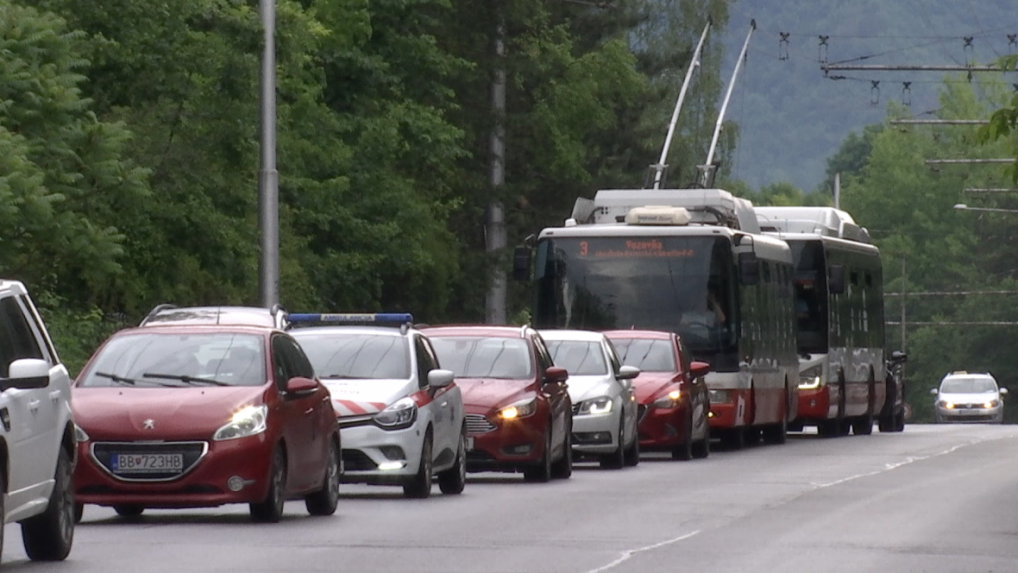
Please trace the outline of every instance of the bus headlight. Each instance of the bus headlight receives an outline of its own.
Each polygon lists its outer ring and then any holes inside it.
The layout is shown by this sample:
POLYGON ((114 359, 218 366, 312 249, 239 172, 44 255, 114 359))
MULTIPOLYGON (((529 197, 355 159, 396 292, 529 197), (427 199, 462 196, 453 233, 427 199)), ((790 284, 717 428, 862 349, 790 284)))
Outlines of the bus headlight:
POLYGON ((823 371, 822 366, 818 365, 801 371, 799 379, 799 389, 810 390, 819 388, 823 383, 823 371))
POLYGON ((726 404, 731 403, 731 395, 730 391, 726 390, 709 390, 709 397, 711 404, 726 404))

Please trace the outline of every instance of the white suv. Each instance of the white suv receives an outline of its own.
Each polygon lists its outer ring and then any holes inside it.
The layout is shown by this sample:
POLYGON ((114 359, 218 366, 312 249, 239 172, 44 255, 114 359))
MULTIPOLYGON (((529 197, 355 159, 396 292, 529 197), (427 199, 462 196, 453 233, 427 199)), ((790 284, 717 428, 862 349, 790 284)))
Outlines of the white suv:
POLYGON ((16 281, 0 280, 0 491, 0 552, 2 548, 4 523, 20 522, 26 554, 33 560, 56 561, 66 559, 73 542, 75 504, 71 482, 76 450, 75 434, 70 407, 70 378, 67 370, 61 363, 38 313, 23 284, 16 281))

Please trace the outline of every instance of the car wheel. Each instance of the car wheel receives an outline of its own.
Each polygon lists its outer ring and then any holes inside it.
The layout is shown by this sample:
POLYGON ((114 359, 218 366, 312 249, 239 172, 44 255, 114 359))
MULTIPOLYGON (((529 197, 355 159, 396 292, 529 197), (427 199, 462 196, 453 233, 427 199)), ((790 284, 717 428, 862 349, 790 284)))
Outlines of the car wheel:
POLYGON ((638 434, 632 437, 632 445, 626 450, 625 457, 625 465, 628 467, 634 467, 638 465, 640 461, 640 453, 639 438, 638 434))
POLYGON ((551 441, 552 423, 549 421, 545 438, 544 454, 538 465, 529 467, 524 470, 524 480, 531 482, 548 482, 552 476, 552 445, 551 441))
POLYGON ((277 446, 273 452, 268 491, 264 501, 250 504, 250 513, 253 519, 260 522, 275 523, 279 522, 283 514, 285 499, 286 475, 286 459, 281 446, 277 446))
POLYGON ((431 492, 433 479, 433 452, 432 433, 429 427, 425 435, 422 447, 421 458, 418 470, 403 487, 404 492, 404 496, 414 498, 423 499, 429 497, 431 492))
POLYGON ((746 444, 746 435, 748 428, 741 427, 725 430, 721 438, 722 442, 727 449, 738 450, 745 448, 746 444))
MULTIPOLYGON (((5 503, 4 495, 0 494, 0 558, 2 554, 4 542, 4 536, 6 516, 5 503)), ((0 472, 0 493, 7 490, 4 476, 0 472)))
POLYGON ((620 416, 620 422, 617 437, 618 445, 615 451, 600 457, 600 467, 604 469, 621 469, 625 463, 625 430, 624 417, 620 416))
POLYGON ((339 494, 339 487, 340 449, 335 440, 330 440, 327 465, 321 490, 306 496, 305 501, 306 508, 309 514, 315 516, 329 516, 334 514, 338 506, 339 494))
POLYGON ((457 450, 456 459, 452 467, 442 472, 439 476, 439 483, 440 491, 444 494, 461 494, 465 487, 466 475, 466 437, 461 431, 458 443, 457 450))
POLYGON ((699 459, 707 458, 710 454, 710 428, 709 423, 705 423, 706 426, 702 440, 695 445, 693 451, 693 457, 699 459))
POLYGON ((904 408, 895 415, 895 432, 903 432, 905 427, 905 415, 904 408))
MULTIPOLYGON (((694 449, 693 434, 692 412, 689 412, 685 425, 685 442, 674 448, 671 453, 672 458, 675 460, 687 461, 693 458, 694 449)), ((738 432, 741 436, 741 431, 738 432)))
POLYGON ((551 465, 552 477, 556 479, 567 479, 571 477, 573 469, 573 453, 571 439, 572 430, 570 421, 570 425, 565 434, 564 438, 563 455, 551 465))
POLYGON ((113 505, 114 510, 119 516, 127 518, 132 518, 141 516, 143 513, 145 508, 143 506, 131 504, 113 505))
POLYGON ((75 524, 81 523, 83 516, 83 512, 84 506, 80 503, 75 503, 74 518, 75 524))
POLYGON ((55 474, 55 483, 45 512, 22 522, 22 534, 25 550, 30 559, 37 561, 62 561, 68 556, 73 542, 74 526, 74 511, 75 505, 71 474, 72 470, 70 455, 61 446, 55 474))

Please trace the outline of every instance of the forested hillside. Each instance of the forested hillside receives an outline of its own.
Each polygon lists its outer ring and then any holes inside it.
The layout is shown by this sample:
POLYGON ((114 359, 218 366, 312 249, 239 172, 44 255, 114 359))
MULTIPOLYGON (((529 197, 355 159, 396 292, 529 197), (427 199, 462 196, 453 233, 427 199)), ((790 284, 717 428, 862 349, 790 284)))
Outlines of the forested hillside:
MULTIPOLYGON (((482 224, 487 204, 497 197, 508 207, 510 245, 567 215, 575 197, 608 185, 641 185, 647 165, 656 159, 678 83, 708 14, 721 29, 727 21, 726 0, 635 0, 616 5, 560 0, 277 0, 277 39, 282 301, 288 308, 341 311, 408 310, 425 322, 481 320, 489 269, 507 260, 487 258, 482 224), (507 48, 506 185, 495 198, 489 182, 488 138, 495 120, 489 99, 497 8, 504 16, 507 48)), ((110 330, 134 323, 155 304, 246 304, 257 300, 258 76, 261 36, 257 0, 0 0, 0 66, 0 142, 2 146, 2 275, 25 280, 40 301, 69 365, 78 367, 110 330)), ((703 157, 719 94, 720 49, 707 56, 676 141, 672 164, 688 167, 703 157)), ((526 302, 523 286, 513 285, 511 312, 522 310, 526 302)), ((732 149, 731 139, 723 142, 722 157, 732 149)))
MULTIPOLYGON (((791 182, 807 193, 830 184, 825 179, 825 163, 851 131, 861 133, 863 126, 881 121, 890 103, 910 102, 906 114, 921 117, 938 108, 937 93, 948 72, 882 71, 843 71, 824 76, 818 60, 871 65, 987 64, 1006 53, 1018 52, 1018 46, 1007 36, 1018 33, 1018 16, 1014 3, 1006 0, 874 0, 789 2, 778 0, 736 0, 731 5, 730 23, 722 38, 727 51, 723 75, 726 82, 752 17, 759 25, 752 38, 747 65, 735 89, 728 117, 739 125, 739 144, 732 168, 734 177, 755 188, 774 183, 791 182), (826 49, 821 50, 820 35, 828 36, 826 49), (788 34, 786 43, 781 43, 782 33, 788 34), (973 38, 967 48, 965 37, 973 38)), ((1018 81, 1018 76, 1010 73, 1009 84, 1018 81)), ((951 81, 965 81, 964 77, 953 77, 951 81)))

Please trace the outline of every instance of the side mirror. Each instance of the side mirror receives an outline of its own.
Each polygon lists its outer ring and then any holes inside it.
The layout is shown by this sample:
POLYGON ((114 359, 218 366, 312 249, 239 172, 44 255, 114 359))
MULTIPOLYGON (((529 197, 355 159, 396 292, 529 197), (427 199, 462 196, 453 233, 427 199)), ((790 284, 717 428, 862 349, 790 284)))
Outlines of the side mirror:
POLYGON ((311 394, 317 390, 318 384, 315 380, 299 376, 297 376, 290 379, 287 383, 286 388, 286 392, 288 395, 299 396, 311 394))
POLYGON ((831 294, 841 294, 845 292, 845 270, 843 265, 831 265, 828 272, 828 289, 831 294))
POLYGON ((516 281, 526 281, 530 279, 531 253, 531 248, 523 246, 514 248, 512 276, 516 281))
POLYGON ((697 378, 705 376, 710 372, 710 367, 709 363, 704 362, 700 361, 693 361, 690 365, 689 372, 691 378, 697 378))
POLYGON ((546 384, 551 383, 559 383, 566 382, 568 378, 568 371, 563 368, 552 366, 554 367, 549 367, 545 370, 543 382, 546 384))
POLYGON ((429 372, 427 376, 427 382, 430 387, 439 388, 447 386, 453 382, 454 378, 454 372, 443 369, 434 369, 429 372))
POLYGON ((13 361, 10 365, 8 378, 0 380, 0 390, 5 390, 13 388, 22 389, 34 389, 47 387, 49 383, 49 363, 42 359, 26 358, 13 361))
POLYGON ((760 276, 760 271, 759 262, 755 252, 743 252, 738 254, 739 272, 739 279, 741 284, 749 286, 758 284, 760 276))
POLYGON ((937 388, 933 388, 930 390, 930 394, 933 395, 938 395, 939 392, 937 388))
POLYGON ((891 353, 890 361, 894 364, 904 364, 907 360, 907 354, 899 350, 896 350, 891 353))
POLYGON ((630 380, 635 378, 640 375, 641 372, 639 368, 627 365, 625 365, 620 368, 617 378, 620 380, 630 380))
POLYGON ((1008 389, 1005 387, 1000 387, 999 389, 999 393, 1002 395, 1004 395, 1008 394, 1008 389))

